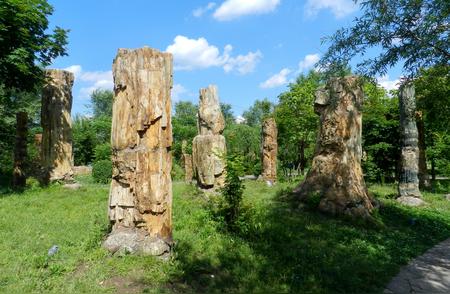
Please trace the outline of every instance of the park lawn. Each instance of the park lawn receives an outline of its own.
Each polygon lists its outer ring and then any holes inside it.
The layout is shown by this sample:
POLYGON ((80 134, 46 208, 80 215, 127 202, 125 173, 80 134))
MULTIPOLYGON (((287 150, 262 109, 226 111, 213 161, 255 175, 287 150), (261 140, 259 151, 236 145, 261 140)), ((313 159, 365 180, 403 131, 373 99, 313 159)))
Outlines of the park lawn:
POLYGON ((438 194, 425 194, 424 198, 430 204, 423 208, 408 208, 400 206, 390 198, 396 190, 388 186, 374 186, 370 188, 383 203, 383 208, 375 213, 376 224, 361 223, 343 219, 335 219, 306 208, 299 209, 288 194, 289 184, 279 184, 271 188, 260 182, 247 182, 244 196, 247 221, 239 233, 228 233, 223 228, 223 224, 212 215, 206 200, 192 187, 180 182, 174 183, 173 217, 175 246, 172 260, 165 262, 151 257, 133 256, 111 257, 101 246, 101 242, 108 230, 107 211, 108 185, 94 184, 89 177, 78 179, 84 186, 75 192, 57 185, 46 188, 31 188, 20 194, 0 194, 0 293, 52 292, 57 293, 196 293, 249 292, 270 293, 381 293, 385 284, 396 274, 400 267, 438 242, 450 237, 450 202, 438 194), (59 253, 47 258, 47 251, 53 245, 59 245, 59 253))

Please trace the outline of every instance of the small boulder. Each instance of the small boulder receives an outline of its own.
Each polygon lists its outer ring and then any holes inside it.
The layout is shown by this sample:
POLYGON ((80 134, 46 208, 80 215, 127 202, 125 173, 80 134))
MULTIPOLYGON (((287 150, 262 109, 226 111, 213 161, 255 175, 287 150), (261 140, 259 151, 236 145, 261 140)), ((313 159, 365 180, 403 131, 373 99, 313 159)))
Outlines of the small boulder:
POLYGON ((77 183, 69 183, 71 184, 66 184, 62 187, 67 188, 73 190, 77 190, 81 188, 81 184, 77 183))
POLYGON ((415 207, 424 205, 425 203, 421 198, 404 196, 400 196, 402 197, 397 198, 397 202, 398 202, 404 205, 415 207))

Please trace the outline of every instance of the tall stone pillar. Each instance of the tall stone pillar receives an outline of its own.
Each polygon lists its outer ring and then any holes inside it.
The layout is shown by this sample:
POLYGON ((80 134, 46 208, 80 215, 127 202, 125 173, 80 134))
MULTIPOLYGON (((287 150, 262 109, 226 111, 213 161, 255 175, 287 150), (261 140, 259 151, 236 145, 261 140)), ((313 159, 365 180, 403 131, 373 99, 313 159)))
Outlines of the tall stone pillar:
POLYGON ((416 110, 415 93, 414 84, 407 82, 400 86, 399 96, 400 112, 400 123, 402 140, 401 161, 400 160, 401 166, 398 190, 400 197, 396 199, 401 203, 413 206, 415 206, 423 204, 423 200, 421 200, 421 194, 419 190, 419 178, 418 180, 419 163, 418 132, 416 122, 416 110))
POLYGON ((26 112, 17 112, 16 115, 16 136, 14 152, 14 157, 13 180, 13 186, 16 188, 25 188, 26 184, 25 163, 27 155, 27 136, 28 130, 27 126, 28 120, 28 116, 26 112))
POLYGON ((192 147, 193 155, 194 173, 199 187, 203 189, 210 189, 222 187, 225 181, 225 162, 224 157, 226 153, 226 146, 225 139, 222 135, 225 125, 225 121, 220 106, 217 87, 210 84, 207 88, 200 89, 200 96, 198 116, 198 130, 199 134, 194 138, 192 147))
POLYGON ((74 81, 74 76, 70 71, 50 69, 45 71, 46 83, 44 86, 42 96, 41 123, 43 130, 42 136, 41 159, 46 181, 68 181, 73 180, 73 173, 72 168, 73 164, 72 141, 72 121, 71 117, 72 99, 72 88, 74 81))
POLYGON ((361 144, 362 117, 361 110, 363 99, 363 91, 359 78, 352 76, 330 79, 324 88, 317 91, 314 108, 316 113, 320 116, 320 128, 312 165, 305 179, 294 191, 302 201, 314 197, 313 202, 319 201, 318 206, 319 210, 335 215, 346 215, 366 218, 370 218, 370 214, 373 208, 365 183, 361 166, 362 149, 361 144))
POLYGON ((185 140, 183 140, 182 145, 182 158, 183 164, 185 171, 185 182, 187 183, 191 183, 193 178, 193 170, 192 155, 188 153, 187 148, 187 141, 185 140))
POLYGON ((277 178, 277 151, 278 147, 277 140, 277 128, 276 123, 274 118, 268 118, 263 121, 262 126, 262 179, 271 183, 275 182, 277 178))
POLYGON ((172 54, 145 47, 135 50, 119 49, 113 64, 114 88, 114 98, 111 137, 113 170, 109 201, 109 218, 112 225, 112 231, 103 244, 111 252, 125 252, 159 256, 168 256, 172 242, 172 182, 171 178, 172 158, 171 150, 172 142, 171 113, 172 63, 172 54))

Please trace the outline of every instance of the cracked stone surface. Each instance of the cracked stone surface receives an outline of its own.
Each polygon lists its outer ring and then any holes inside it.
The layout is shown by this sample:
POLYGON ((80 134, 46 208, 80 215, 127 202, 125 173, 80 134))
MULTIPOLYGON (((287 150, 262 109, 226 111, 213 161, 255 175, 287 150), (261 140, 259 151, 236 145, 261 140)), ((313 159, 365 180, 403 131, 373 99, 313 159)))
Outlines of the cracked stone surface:
POLYGON ((402 268, 396 277, 394 277, 386 287, 384 293, 388 294, 413 293, 450 293, 450 237, 429 250, 424 254, 411 261, 408 265, 402 268))

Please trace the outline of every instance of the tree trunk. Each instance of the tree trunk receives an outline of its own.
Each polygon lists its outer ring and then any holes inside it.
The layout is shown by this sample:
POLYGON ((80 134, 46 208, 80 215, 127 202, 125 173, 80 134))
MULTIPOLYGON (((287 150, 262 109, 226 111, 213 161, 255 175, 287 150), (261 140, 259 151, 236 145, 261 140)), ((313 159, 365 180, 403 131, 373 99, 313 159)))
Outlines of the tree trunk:
POLYGON ((319 210, 335 215, 347 215, 356 217, 369 218, 373 208, 365 183, 361 166, 362 149, 361 144, 362 116, 361 109, 364 96, 360 80, 356 77, 349 76, 344 78, 335 78, 328 81, 326 87, 316 92, 315 106, 315 112, 320 115, 320 127, 319 136, 312 165, 305 179, 294 191, 298 196, 300 200, 312 203, 319 201, 319 210))
POLYGON ((425 130, 422 112, 417 112, 416 118, 418 133, 418 137, 419 159, 419 175, 418 173, 419 181, 419 188, 424 190, 430 188, 430 183, 429 176, 427 168, 426 151, 425 136, 425 130))
POLYGON ((111 138, 113 170, 109 201, 109 217, 113 230, 103 244, 110 252, 125 252, 166 257, 170 252, 172 241, 172 182, 171 178, 172 156, 171 102, 170 97, 172 85, 172 54, 162 53, 154 49, 146 47, 135 50, 120 49, 113 63, 114 87, 114 96, 111 138))
POLYGON ((400 161, 401 165, 399 183, 398 189, 399 195, 398 201, 406 205, 415 206, 423 204, 423 200, 421 200, 421 194, 419 190, 419 178, 418 180, 419 164, 418 131, 417 130, 415 115, 416 117, 415 92, 413 83, 407 82, 401 85, 399 94, 400 124, 402 140, 401 160, 400 161))
POLYGON ((27 126, 28 120, 28 116, 26 112, 17 112, 16 115, 16 123, 17 121, 16 130, 16 135, 14 155, 13 183, 13 188, 25 188, 26 184, 25 163, 27 155, 27 136, 28 130, 27 126))

